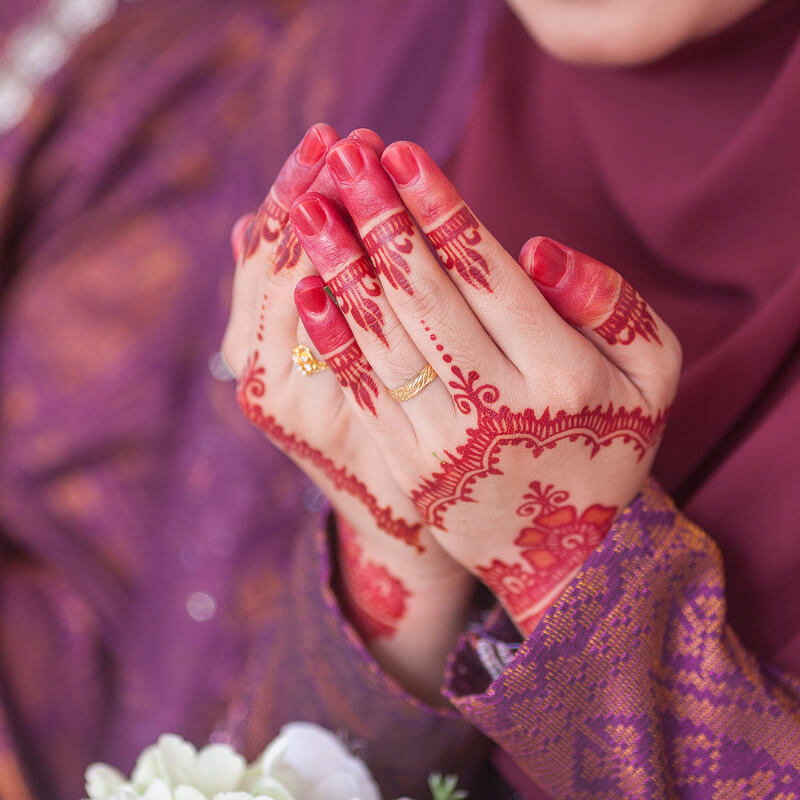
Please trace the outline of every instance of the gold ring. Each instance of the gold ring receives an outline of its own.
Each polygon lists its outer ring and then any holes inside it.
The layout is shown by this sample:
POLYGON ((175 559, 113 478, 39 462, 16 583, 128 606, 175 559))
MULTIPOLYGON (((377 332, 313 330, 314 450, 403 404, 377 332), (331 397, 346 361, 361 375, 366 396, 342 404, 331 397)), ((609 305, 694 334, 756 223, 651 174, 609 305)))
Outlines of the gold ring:
POLYGON ((304 375, 311 375, 329 368, 328 364, 324 361, 316 359, 309 348, 303 345, 298 345, 293 348, 292 355, 292 359, 297 369, 304 375))
POLYGON ((394 389, 390 390, 390 394, 397 400, 401 402, 408 400, 416 395, 439 376, 430 364, 426 364, 414 377, 402 385, 394 389))

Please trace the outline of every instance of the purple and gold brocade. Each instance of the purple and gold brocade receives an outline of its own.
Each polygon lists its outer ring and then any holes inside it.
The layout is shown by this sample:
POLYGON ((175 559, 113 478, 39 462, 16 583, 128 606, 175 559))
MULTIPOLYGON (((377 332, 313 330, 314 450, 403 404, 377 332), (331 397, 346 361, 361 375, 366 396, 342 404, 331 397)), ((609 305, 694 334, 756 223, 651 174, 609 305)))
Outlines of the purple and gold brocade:
MULTIPOLYGON (((480 634, 470 634, 460 644, 448 671, 447 694, 464 716, 508 752, 522 769, 554 798, 695 798, 699 800, 730 800, 734 798, 800 798, 800 686, 796 680, 758 662, 727 624, 723 567, 718 548, 706 534, 683 515, 652 481, 616 522, 609 535, 547 613, 501 676, 491 682, 474 650, 480 634)), ((501 639, 515 636, 504 614, 485 633, 501 639)))

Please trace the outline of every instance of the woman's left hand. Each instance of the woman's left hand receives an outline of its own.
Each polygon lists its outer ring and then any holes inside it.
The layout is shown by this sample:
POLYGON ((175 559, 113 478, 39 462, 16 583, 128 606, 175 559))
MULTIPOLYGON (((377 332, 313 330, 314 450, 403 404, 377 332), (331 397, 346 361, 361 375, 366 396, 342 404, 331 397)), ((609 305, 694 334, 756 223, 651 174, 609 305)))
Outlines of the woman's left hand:
MULTIPOLYGON (((360 237, 356 236, 335 205, 319 193, 300 196, 290 215, 304 249, 332 291, 368 362, 340 381, 399 485, 407 492, 444 549, 491 588, 523 632, 528 633, 606 533, 617 514, 633 499, 648 475, 676 388, 681 361, 680 346, 672 331, 618 273, 586 256, 543 237, 529 240, 516 261, 477 220, 439 168, 419 146, 401 141, 387 148, 381 159, 369 148, 351 138, 332 148, 327 161, 360 237), (409 383, 429 363, 439 377, 402 403, 389 391, 409 383), (374 404, 358 403, 353 395, 368 390, 374 394, 374 404), (380 276, 379 292, 370 273, 380 276)), ((314 312, 297 304, 312 340, 319 325, 314 312)), ((315 338, 315 344, 336 370, 340 360, 315 338)))

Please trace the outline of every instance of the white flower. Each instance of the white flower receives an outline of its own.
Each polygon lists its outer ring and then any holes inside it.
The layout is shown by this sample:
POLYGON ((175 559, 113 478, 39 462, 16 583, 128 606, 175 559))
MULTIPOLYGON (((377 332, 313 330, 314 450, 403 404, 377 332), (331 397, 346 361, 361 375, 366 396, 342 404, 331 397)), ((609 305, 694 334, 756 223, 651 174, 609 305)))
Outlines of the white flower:
POLYGON ((326 729, 310 723, 295 722, 285 725, 278 736, 266 749, 249 773, 248 782, 253 791, 262 791, 262 779, 267 778, 276 780, 286 788, 295 800, 381 800, 380 792, 364 763, 350 753, 340 739, 326 729))
POLYGON ((342 742, 327 730, 309 723, 292 723, 283 727, 280 734, 249 769, 244 758, 227 745, 213 744, 200 750, 176 735, 166 734, 140 754, 129 782, 121 773, 105 764, 93 764, 85 772, 88 800, 381 800, 377 787, 364 763, 352 756, 342 742))
POLYGON ((131 779, 134 787, 141 792, 159 778, 171 791, 183 786, 196 790, 194 795, 184 793, 185 797, 176 796, 175 800, 200 800, 198 794, 207 800, 220 793, 238 791, 246 768, 246 760, 228 745, 214 744, 205 747, 198 753, 194 746, 175 735, 161 735, 156 745, 146 748, 139 757, 131 779))
POLYGON ((98 763, 89 766, 85 772, 86 786, 86 790, 90 800, 108 800, 125 782, 124 776, 118 771, 104 764, 98 763))

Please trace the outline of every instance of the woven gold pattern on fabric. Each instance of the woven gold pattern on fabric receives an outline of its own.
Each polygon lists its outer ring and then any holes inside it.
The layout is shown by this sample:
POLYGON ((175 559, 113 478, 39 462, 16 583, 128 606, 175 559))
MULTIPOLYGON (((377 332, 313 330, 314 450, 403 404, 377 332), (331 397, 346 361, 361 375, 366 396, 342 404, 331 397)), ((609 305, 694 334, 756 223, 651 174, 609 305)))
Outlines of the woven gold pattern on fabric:
POLYGON ((800 798, 800 706, 788 683, 771 681, 726 624, 722 561, 716 546, 704 532, 681 515, 655 486, 648 485, 633 510, 626 511, 606 541, 556 603, 503 675, 490 685, 487 693, 454 698, 458 707, 485 732, 504 746, 543 788, 558 798, 663 797, 738 798, 800 798))

